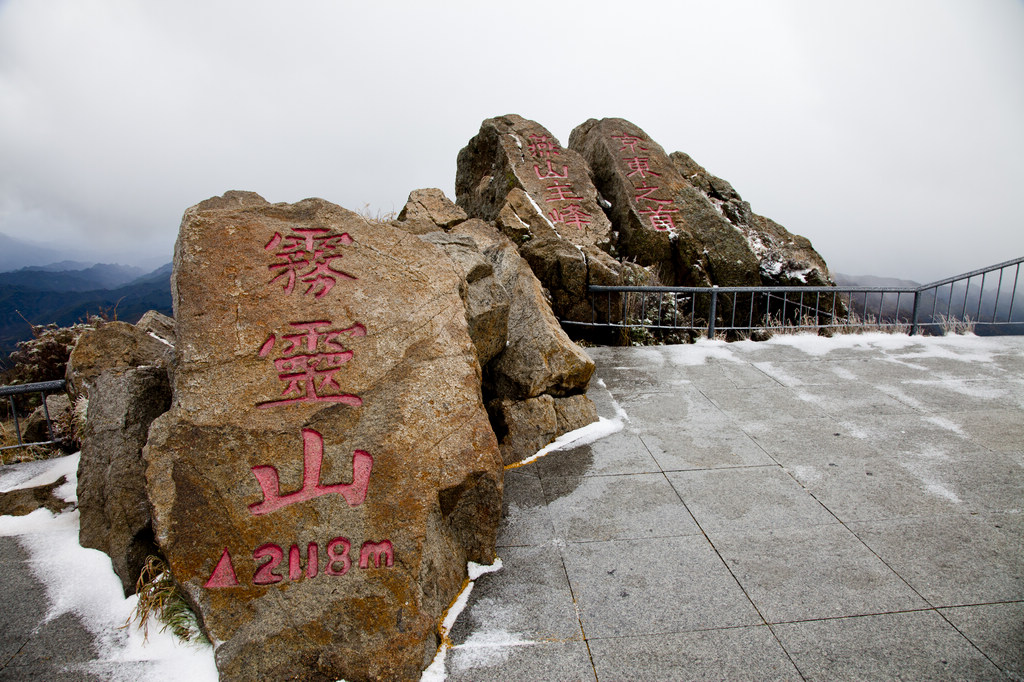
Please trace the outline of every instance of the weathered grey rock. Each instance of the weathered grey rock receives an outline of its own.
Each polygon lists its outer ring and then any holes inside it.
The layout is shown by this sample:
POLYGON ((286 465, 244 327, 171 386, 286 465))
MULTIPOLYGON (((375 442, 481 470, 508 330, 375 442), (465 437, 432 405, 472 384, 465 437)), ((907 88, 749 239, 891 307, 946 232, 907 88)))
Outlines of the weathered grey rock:
POLYGON ((174 575, 216 646, 216 661, 222 680, 302 678, 309 680, 416 679, 435 654, 437 620, 462 586, 468 560, 491 563, 501 506, 502 461, 483 406, 479 365, 458 291, 463 278, 442 249, 390 225, 370 224, 352 212, 318 199, 273 205, 250 193, 229 193, 186 210, 176 248, 172 290, 177 328, 174 406, 153 424, 144 456, 156 536, 174 575))
POLYGON ((174 322, 173 318, 168 317, 154 310, 150 310, 143 315, 136 324, 135 327, 149 336, 163 342, 168 346, 173 349, 176 338, 174 322))
POLYGON ((560 328, 536 278, 509 238, 484 221, 472 219, 454 228, 453 233, 470 238, 493 265, 495 277, 510 294, 511 304, 507 347, 484 368, 488 393, 495 397, 487 405, 500 444, 503 459, 507 465, 529 456, 561 434, 597 420, 596 408, 584 394, 593 370, 593 362, 560 328), (563 405, 561 416, 552 411, 554 405, 563 405), (536 424, 526 417, 536 418, 536 424))
POLYGON ((406 203, 394 224, 398 227, 415 234, 425 234, 441 230, 449 230, 455 225, 466 220, 468 217, 465 211, 445 196, 442 190, 435 188, 415 190, 411 192, 406 203))
POLYGON ((42 442, 52 440, 59 440, 66 435, 61 432, 60 422, 66 422, 70 420, 69 414, 73 411, 73 406, 67 395, 63 393, 46 395, 46 409, 41 405, 32 412, 26 420, 22 429, 22 438, 24 442, 42 442), (52 437, 47 425, 47 413, 49 414, 50 424, 53 430, 52 437))
POLYGON ((806 238, 788 232, 784 227, 769 219, 753 213, 750 206, 728 182, 709 173, 684 152, 673 152, 670 157, 680 173, 726 220, 743 233, 758 260, 761 283, 766 286, 835 286, 825 261, 806 238))
POLYGON ((465 285, 460 290, 466 309, 468 331, 476 349, 478 361, 482 367, 505 348, 507 337, 508 318, 510 303, 509 292, 496 280, 492 263, 478 250, 474 240, 470 236, 441 232, 434 232, 422 235, 423 239, 442 248, 463 276, 465 285))
POLYGON ((152 522, 141 453, 152 421, 170 407, 170 386, 166 370, 155 365, 133 368, 114 368, 102 372, 87 383, 88 406, 86 423, 81 436, 81 456, 78 469, 78 500, 80 516, 79 540, 82 546, 102 550, 110 556, 114 570, 121 580, 125 595, 132 594, 148 555, 158 553, 153 537, 152 522))
POLYGON ((82 335, 72 351, 67 366, 66 377, 69 391, 74 398, 86 394, 85 385, 104 371, 150 365, 167 368, 173 360, 174 349, 171 341, 149 334, 150 329, 114 320, 82 335))
POLYGON ((498 399, 489 402, 488 408, 495 431, 499 439, 502 458, 506 465, 515 464, 532 455, 553 441, 559 435, 555 400, 551 395, 544 394, 524 400, 498 399))
POLYGON ((621 256, 636 259, 641 265, 656 266, 664 284, 700 286, 749 286, 759 284, 758 261, 743 235, 710 206, 702 194, 683 178, 665 151, 638 127, 622 119, 590 119, 572 131, 569 147, 580 153, 590 165, 595 184, 603 197, 611 203, 610 216, 618 233, 621 256))
POLYGON ((555 396, 563 396, 584 391, 594 370, 594 363, 563 331, 548 306, 543 304, 544 298, 540 284, 525 261, 519 263, 519 275, 514 288, 509 316, 508 346, 490 365, 491 376, 498 395, 520 399, 533 398, 545 393, 555 396))

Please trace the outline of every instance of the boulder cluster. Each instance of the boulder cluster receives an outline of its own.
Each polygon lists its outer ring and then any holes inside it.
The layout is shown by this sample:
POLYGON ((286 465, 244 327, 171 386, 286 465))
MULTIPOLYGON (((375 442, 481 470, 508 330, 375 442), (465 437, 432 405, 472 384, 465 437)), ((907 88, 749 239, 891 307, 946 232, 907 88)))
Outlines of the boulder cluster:
POLYGON ((108 553, 128 595, 149 555, 161 555, 216 651, 221 679, 417 679, 440 643, 438 625, 467 578, 467 562, 493 562, 505 469, 562 435, 598 419, 586 392, 595 365, 558 323, 592 316, 586 287, 596 284, 689 284, 830 283, 826 266, 807 241, 754 213, 732 188, 681 153, 667 155, 637 127, 621 119, 589 120, 572 132, 568 149, 536 122, 512 115, 486 120, 458 157, 455 203, 437 189, 414 190, 396 220, 370 220, 321 199, 273 205, 254 193, 232 191, 186 210, 176 244, 172 282, 174 320, 152 313, 135 325, 112 322, 82 336, 70 359, 67 378, 72 398, 87 406, 79 474, 80 542, 108 553))

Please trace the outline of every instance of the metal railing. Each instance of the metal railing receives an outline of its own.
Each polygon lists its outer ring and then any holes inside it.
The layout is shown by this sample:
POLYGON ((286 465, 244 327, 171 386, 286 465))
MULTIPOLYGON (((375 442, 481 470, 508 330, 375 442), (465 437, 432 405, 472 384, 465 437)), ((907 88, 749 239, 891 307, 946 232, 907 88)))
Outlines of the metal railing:
POLYGON ((718 332, 752 332, 758 329, 818 330, 826 328, 840 332, 858 329, 893 329, 907 332, 940 334, 950 329, 970 328, 981 334, 1024 334, 1024 305, 1019 304, 1024 292, 1019 292, 1022 257, 917 287, 801 287, 715 287, 589 286, 592 320, 561 320, 562 324, 579 327, 684 331, 714 338, 718 332))
POLYGON ((0 450, 34 446, 50 445, 59 443, 54 436, 53 427, 46 400, 46 394, 65 389, 65 379, 19 385, 0 386, 0 397, 6 396, 8 399, 17 437, 17 444, 1 447, 0 450), (39 393, 46 421, 49 440, 27 443, 23 442, 20 423, 17 408, 14 401, 14 395, 39 393))

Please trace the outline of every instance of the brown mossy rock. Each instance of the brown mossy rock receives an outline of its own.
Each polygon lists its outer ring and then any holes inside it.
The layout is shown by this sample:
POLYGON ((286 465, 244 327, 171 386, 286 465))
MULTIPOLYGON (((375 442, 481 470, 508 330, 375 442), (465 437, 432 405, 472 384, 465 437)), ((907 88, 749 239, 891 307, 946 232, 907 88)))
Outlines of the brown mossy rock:
POLYGON ((445 196, 442 190, 435 188, 413 190, 410 194, 406 203, 393 225, 415 234, 425 234, 439 230, 446 231, 468 218, 466 212, 445 196))
POLYGON ((556 415, 557 429, 556 437, 584 427, 599 420, 596 407, 588 397, 582 394, 578 394, 555 399, 554 407, 556 415))
POLYGON ((825 262, 807 238, 790 233, 782 226, 768 218, 755 214, 730 183, 711 174, 687 154, 676 151, 669 156, 679 172, 704 198, 705 202, 719 212, 727 221, 744 234, 758 260, 761 283, 766 286, 835 286, 825 262))
POLYGON ((173 409, 154 422, 144 454, 156 536, 173 575, 216 645, 216 660, 221 679, 415 680, 436 653, 438 620, 462 586, 467 561, 491 563, 501 506, 502 460, 482 402, 480 369, 458 289, 465 279, 441 248, 387 224, 371 224, 352 212, 317 198, 290 204, 270 204, 252 193, 207 201, 185 211, 176 247, 172 293, 178 325, 173 409))
POLYGON ((525 260, 520 259, 509 315, 507 347, 488 367, 489 378, 497 395, 521 400, 536 397, 544 393, 554 396, 562 396, 585 391, 596 366, 586 353, 569 339, 558 323, 544 297, 542 287, 525 260))
POLYGON ((0 516, 24 516, 40 508, 44 508, 57 515, 66 509, 73 507, 73 503, 67 502, 55 494, 56 490, 67 483, 67 476, 63 476, 58 480, 49 484, 0 492, 0 516))
POLYGON ((81 454, 78 470, 78 500, 80 516, 79 542, 84 547, 99 549, 110 556, 114 570, 120 579, 126 596, 132 594, 148 555, 158 553, 153 537, 152 519, 146 485, 142 453, 152 421, 169 409, 171 397, 168 375, 163 367, 143 366, 135 368, 115 368, 104 371, 89 381, 87 386, 89 401, 85 426, 81 435, 81 454))
POLYGON ((96 329, 84 333, 79 339, 69 357, 66 374, 69 393, 76 398, 81 395, 87 395, 86 384, 104 371, 131 368, 148 365, 166 368, 172 363, 174 355, 173 342, 151 335, 149 329, 119 321, 111 321, 103 324, 96 329))

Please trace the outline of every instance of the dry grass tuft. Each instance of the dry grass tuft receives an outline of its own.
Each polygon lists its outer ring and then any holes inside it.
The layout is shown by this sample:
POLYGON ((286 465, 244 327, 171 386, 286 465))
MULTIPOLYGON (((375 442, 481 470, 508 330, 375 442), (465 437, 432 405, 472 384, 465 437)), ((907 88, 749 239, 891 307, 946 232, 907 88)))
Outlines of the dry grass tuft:
POLYGON ((175 636, 184 641, 207 642, 206 638, 201 631, 196 618, 171 576, 166 560, 151 554, 147 559, 136 585, 138 601, 135 609, 123 627, 127 627, 132 621, 136 621, 143 632, 144 638, 148 638, 149 619, 154 616, 162 623, 161 632, 169 628, 175 636))

